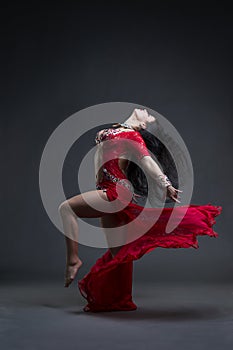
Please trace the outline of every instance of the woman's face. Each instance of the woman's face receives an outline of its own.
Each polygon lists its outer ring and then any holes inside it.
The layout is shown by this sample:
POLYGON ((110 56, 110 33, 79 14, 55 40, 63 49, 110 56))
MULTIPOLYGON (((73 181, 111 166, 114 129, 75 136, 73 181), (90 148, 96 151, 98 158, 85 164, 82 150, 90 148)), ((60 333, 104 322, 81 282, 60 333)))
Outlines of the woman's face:
POLYGON ((141 109, 137 108, 134 110, 137 118, 139 122, 139 128, 146 129, 148 123, 151 123, 155 121, 157 119, 154 116, 150 115, 146 109, 141 109))

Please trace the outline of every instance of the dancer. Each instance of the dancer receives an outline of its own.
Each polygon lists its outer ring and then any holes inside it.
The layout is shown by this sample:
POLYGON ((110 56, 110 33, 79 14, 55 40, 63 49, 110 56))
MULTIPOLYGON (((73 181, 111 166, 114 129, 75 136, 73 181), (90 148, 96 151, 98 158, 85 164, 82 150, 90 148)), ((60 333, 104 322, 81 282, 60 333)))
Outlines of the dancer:
POLYGON ((215 217, 221 213, 222 207, 209 204, 182 206, 175 208, 144 208, 138 201, 140 197, 148 193, 147 183, 144 172, 153 180, 154 186, 161 190, 162 195, 161 199, 168 199, 173 202, 180 202, 181 191, 173 184, 177 182, 175 167, 171 166, 172 161, 165 147, 161 150, 161 142, 157 149, 152 147, 153 141, 159 141, 146 130, 148 125, 155 122, 156 118, 148 113, 146 109, 136 108, 124 122, 120 122, 98 132, 95 139, 97 150, 95 158, 96 172, 96 189, 73 197, 61 203, 59 207, 59 212, 62 219, 66 243, 66 256, 65 287, 69 287, 83 263, 78 255, 78 239, 79 233, 78 218, 100 218, 101 225, 106 235, 109 248, 103 256, 98 259, 88 274, 78 281, 78 287, 82 295, 88 302, 83 310, 92 312, 125 310, 126 311, 138 309, 132 298, 132 283, 133 261, 140 258, 157 247, 172 248, 198 248, 197 235, 219 236, 212 228, 215 222, 215 217), (177 219, 183 217, 177 227, 169 234, 165 231, 168 220, 173 210, 175 210, 177 219), (149 151, 149 147, 158 158, 162 154, 160 161, 163 171, 152 157, 149 151), (113 235, 109 232, 108 228, 113 228, 113 235), (169 158, 170 164, 165 167, 169 158), (110 204, 113 210, 109 211, 110 204), (182 215, 184 208, 186 213, 182 215), (139 216, 143 211, 143 217, 139 216), (159 216, 158 220, 154 219, 159 216))

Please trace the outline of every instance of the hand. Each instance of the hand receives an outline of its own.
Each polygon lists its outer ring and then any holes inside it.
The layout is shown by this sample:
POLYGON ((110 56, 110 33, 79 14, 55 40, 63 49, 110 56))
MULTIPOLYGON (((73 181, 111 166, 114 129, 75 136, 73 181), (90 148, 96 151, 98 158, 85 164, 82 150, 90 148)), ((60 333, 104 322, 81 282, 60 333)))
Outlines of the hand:
POLYGON ((168 186, 167 187, 167 196, 174 200, 175 201, 179 203, 181 202, 177 199, 178 195, 178 192, 183 192, 183 191, 176 189, 171 185, 170 185, 168 186))

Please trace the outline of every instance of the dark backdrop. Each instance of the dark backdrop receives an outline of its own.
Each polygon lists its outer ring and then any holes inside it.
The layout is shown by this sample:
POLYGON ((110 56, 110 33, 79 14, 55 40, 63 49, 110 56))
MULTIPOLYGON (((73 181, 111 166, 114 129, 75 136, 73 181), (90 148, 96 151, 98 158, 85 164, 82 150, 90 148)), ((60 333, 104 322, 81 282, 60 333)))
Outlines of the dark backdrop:
MULTIPOLYGON (((223 205, 223 211, 215 226, 220 238, 199 237, 200 249, 156 249, 135 263, 134 273, 137 280, 156 281, 160 280, 209 281, 222 282, 231 280, 233 273, 232 250, 233 243, 232 224, 232 152, 233 145, 232 136, 232 14, 226 4, 222 2, 217 5, 189 2, 187 7, 178 2, 154 1, 154 8, 146 2, 98 1, 92 4, 75 2, 51 6, 33 2, 33 6, 9 3, 1 8, 2 53, 1 58, 2 106, 1 121, 4 154, 2 172, 2 208, 0 258, 1 279, 22 280, 45 278, 60 278, 62 285, 65 262, 65 251, 64 236, 53 226, 44 209, 40 198, 38 177, 40 160, 45 143, 53 131, 65 118, 82 109, 96 104, 118 101, 136 103, 152 108, 170 120, 182 136, 191 154, 194 170, 194 188, 192 203, 223 205)), ((79 252, 84 263, 80 278, 105 250, 80 245, 79 252)), ((75 194, 76 182, 69 184, 70 194, 75 194)))

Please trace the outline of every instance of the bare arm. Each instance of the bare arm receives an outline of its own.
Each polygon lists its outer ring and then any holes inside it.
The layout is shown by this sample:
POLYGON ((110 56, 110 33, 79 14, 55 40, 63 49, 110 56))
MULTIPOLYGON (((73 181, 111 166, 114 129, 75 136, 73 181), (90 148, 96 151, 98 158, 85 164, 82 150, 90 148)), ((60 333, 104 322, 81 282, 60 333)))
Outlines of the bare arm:
POLYGON ((102 152, 103 154, 102 148, 102 144, 98 144, 97 147, 96 152, 94 157, 94 161, 95 175, 96 183, 99 183, 102 179, 103 174, 102 169, 102 164, 101 166, 102 160, 102 152))
POLYGON ((181 190, 175 189, 172 185, 170 181, 167 177, 162 171, 159 166, 154 160, 151 156, 144 156, 141 160, 141 165, 143 170, 151 176, 158 184, 158 185, 167 190, 167 195, 175 201, 180 202, 176 197, 177 197, 177 192, 182 192, 181 190))
POLYGON ((160 180, 160 178, 164 177, 165 174, 162 171, 159 166, 153 159, 151 156, 144 156, 141 160, 141 165, 143 169, 146 172, 154 179, 155 179, 158 184, 162 186, 162 184, 160 180))

